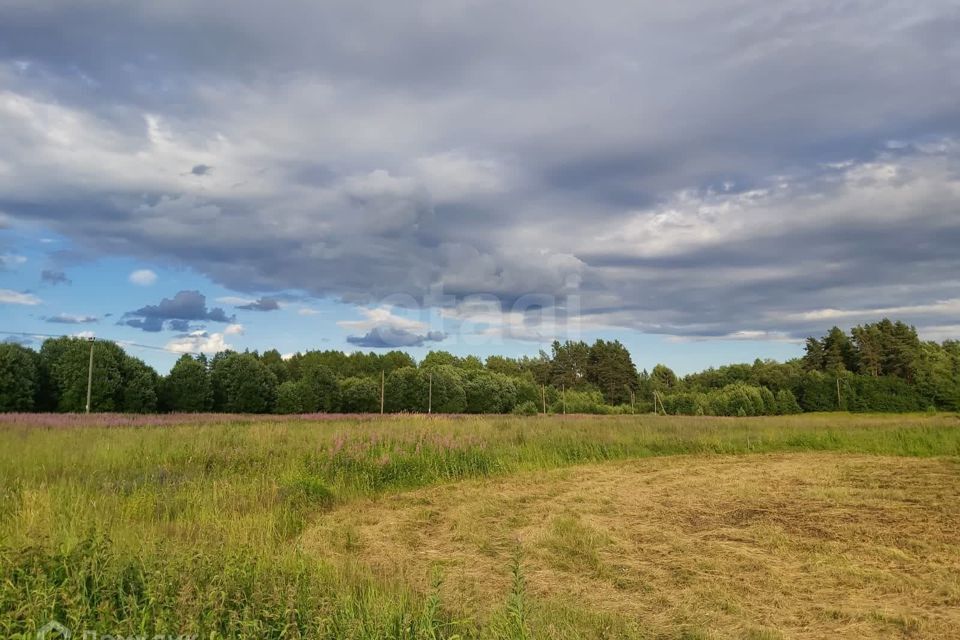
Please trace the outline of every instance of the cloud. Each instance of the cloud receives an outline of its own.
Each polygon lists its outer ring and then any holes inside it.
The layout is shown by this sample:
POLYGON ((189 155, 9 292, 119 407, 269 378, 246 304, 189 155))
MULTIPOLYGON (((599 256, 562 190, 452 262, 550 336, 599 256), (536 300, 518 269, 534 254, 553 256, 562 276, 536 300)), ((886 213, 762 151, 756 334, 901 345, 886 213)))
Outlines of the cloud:
POLYGON ((139 269, 141 270, 136 270, 131 273, 128 278, 131 283, 141 286, 149 286, 155 283, 157 279, 157 274, 151 270, 147 269, 139 269))
POLYGON ((193 290, 179 291, 173 298, 164 298, 158 305, 148 305, 139 309, 125 313, 124 319, 119 323, 150 332, 162 331, 165 321, 172 330, 183 330, 189 321, 208 321, 226 323, 233 323, 233 316, 227 316, 222 308, 206 308, 206 297, 198 291, 193 290))
POLYGON ((255 302, 255 299, 245 297, 233 296, 224 296, 216 298, 216 302, 233 306, 247 305, 255 302))
POLYGON ((27 347, 31 345, 37 341, 36 339, 31 337, 25 336, 6 336, 2 341, 3 344, 13 344, 25 347, 27 347))
POLYGON ((254 301, 239 306, 236 308, 247 310, 260 311, 264 312, 269 311, 279 310, 280 306, 277 300, 270 298, 262 297, 254 301))
POLYGON ((438 342, 446 339, 446 333, 431 331, 424 334, 419 334, 400 328, 388 326, 383 326, 372 329, 362 336, 347 336, 346 341, 351 344, 365 348, 388 348, 419 347, 429 342, 438 342))
POLYGON ((41 271, 41 282, 52 285, 65 284, 70 285, 71 281, 63 271, 57 270, 45 269, 41 271))
POLYGON ((85 330, 87 331, 82 331, 71 334, 72 337, 87 339, 92 339, 96 337, 95 331, 85 330))
POLYGON ((35 295, 28 293, 23 293, 7 289, 0 289, 0 304, 11 304, 33 306, 41 304, 42 301, 35 295))
MULTIPOLYGON (((161 332, 164 328, 164 319, 160 318, 130 318, 132 319, 122 320, 116 324, 140 329, 146 332, 161 332)), ((180 331, 185 331, 189 329, 189 322, 180 320, 171 320, 168 326, 169 330, 180 331)))
POLYGON ((2 269, 19 266, 27 262, 27 258, 24 256, 16 254, 0 254, 0 269, 2 269))
POLYGON ((244 326, 241 324, 230 324, 225 328, 224 333, 226 335, 242 335, 245 330, 244 326))
POLYGON ((422 157, 417 159, 414 164, 420 179, 436 203, 455 202, 465 202, 476 198, 501 192, 506 188, 505 168, 496 160, 474 158, 459 152, 449 151, 422 157))
MULTIPOLYGON (((556 300, 552 296, 536 297, 521 301, 506 310, 496 296, 477 296, 459 304, 441 309, 441 317, 445 323, 454 327, 458 336, 467 344, 496 344, 506 339, 545 343, 555 340, 578 339, 583 328, 581 319, 575 313, 571 314, 569 310, 555 304, 556 300)), ((605 329, 610 328, 596 323, 593 329, 605 329)))
POLYGON ((97 316, 83 315, 76 315, 61 313, 56 315, 45 317, 44 321, 48 323, 67 324, 85 324, 98 322, 99 318, 97 316))
POLYGON ((337 325, 348 330, 366 332, 361 335, 351 335, 346 338, 347 343, 366 348, 391 348, 423 346, 426 342, 436 342, 444 340, 447 336, 441 331, 427 330, 427 323, 395 314, 389 305, 379 307, 358 309, 364 318, 360 320, 337 321, 337 325))
POLYGON ((176 353, 188 353, 192 352, 209 353, 213 354, 219 352, 233 349, 233 347, 224 340, 224 333, 207 333, 206 331, 198 330, 185 335, 178 336, 166 344, 165 348, 176 353))
POLYGON ((421 321, 394 314, 390 305, 385 305, 378 307, 357 309, 364 318, 360 320, 348 320, 338 321, 337 325, 344 329, 358 331, 366 331, 385 326, 412 331, 421 331, 427 328, 427 324, 421 321))
MULTIPOLYGON (((960 120, 956 7, 952 1, 851 3, 743 2, 731 13, 703 0, 662 4, 567 0, 545 12, 542 2, 515 6, 508 21, 497 4, 421 2, 365 13, 348 4, 300 7, 293 12, 239 0, 226 13, 215 3, 135 6, 104 2, 0 10, 0 128, 7 132, 0 168, 0 207, 11 220, 37 225, 99 254, 176 262, 252 299, 291 290, 377 308, 399 295, 395 308, 455 307, 468 295, 493 294, 507 316, 496 323, 474 315, 475 331, 536 338, 569 329, 531 321, 522 301, 533 295, 575 313, 580 323, 690 337, 748 336, 763 340, 818 331, 834 320, 817 311, 868 312, 840 319, 854 321, 885 309, 900 309, 921 327, 950 327, 929 305, 959 297, 960 120), (436 290, 454 302, 430 300, 436 290)), ((127 320, 159 331, 165 318, 132 315, 127 320)), ((428 328, 389 324, 422 337, 428 328)), ((361 340, 375 325, 349 329, 361 340)))
MULTIPOLYGON (((191 326, 190 321, 177 319, 166 320, 166 328, 172 331, 187 332, 191 331, 191 326)), ((147 330, 153 330, 160 331, 163 327, 162 322, 155 322, 150 325, 150 327, 160 327, 156 329, 144 329, 147 330)), ((130 326, 135 326, 142 329, 142 325, 138 324, 128 324, 130 326)))
POLYGON ((298 315, 303 316, 313 316, 322 314, 323 312, 312 308, 306 307, 302 307, 297 310, 298 315))
POLYGON ((279 310, 281 306, 280 302, 277 298, 269 297, 252 298, 237 296, 221 296, 215 300, 223 304, 228 304, 239 309, 258 311, 268 311, 279 310))

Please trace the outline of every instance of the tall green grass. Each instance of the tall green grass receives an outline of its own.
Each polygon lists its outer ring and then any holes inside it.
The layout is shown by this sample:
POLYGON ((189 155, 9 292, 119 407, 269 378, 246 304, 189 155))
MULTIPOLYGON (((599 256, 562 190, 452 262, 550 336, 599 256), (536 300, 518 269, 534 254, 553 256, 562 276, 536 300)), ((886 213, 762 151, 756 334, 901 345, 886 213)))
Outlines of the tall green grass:
POLYGON ((853 416, 835 415, 739 419, 639 417, 577 418, 430 418, 410 416, 373 420, 348 419, 318 422, 201 422, 174 426, 37 428, 26 425, 0 426, 0 636, 29 638, 46 620, 57 619, 72 628, 113 635, 196 634, 203 637, 336 638, 537 637, 517 561, 513 593, 504 595, 504 611, 486 621, 460 620, 433 594, 412 593, 403 584, 374 578, 357 568, 321 565, 300 553, 297 538, 316 514, 354 499, 456 480, 615 459, 683 454, 740 454, 807 450, 914 456, 960 456, 960 420, 955 416, 853 416))

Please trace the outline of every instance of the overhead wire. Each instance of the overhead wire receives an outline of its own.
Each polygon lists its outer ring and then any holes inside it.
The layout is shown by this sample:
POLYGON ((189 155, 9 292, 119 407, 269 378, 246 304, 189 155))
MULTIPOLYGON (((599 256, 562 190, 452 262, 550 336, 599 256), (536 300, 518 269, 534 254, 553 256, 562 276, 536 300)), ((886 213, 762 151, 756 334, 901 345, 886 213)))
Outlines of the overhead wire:
MULTIPOLYGON (((188 354, 196 356, 202 355, 202 353, 194 351, 178 349, 171 349, 167 347, 161 347, 154 345, 149 345, 123 340, 114 340, 103 338, 94 337, 94 341, 109 342, 121 347, 128 346, 155 350, 175 354, 188 354)), ((78 337, 65 334, 49 334, 37 332, 28 332, 0 330, 0 334, 30 337, 58 338, 63 337, 78 337)))

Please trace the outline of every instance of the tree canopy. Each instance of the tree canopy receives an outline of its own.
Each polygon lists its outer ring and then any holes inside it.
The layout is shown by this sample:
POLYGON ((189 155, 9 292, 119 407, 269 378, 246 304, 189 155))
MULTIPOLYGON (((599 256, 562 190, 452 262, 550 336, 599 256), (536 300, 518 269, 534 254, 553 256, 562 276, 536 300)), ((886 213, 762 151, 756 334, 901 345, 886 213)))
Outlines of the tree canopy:
POLYGON ((887 319, 855 327, 848 334, 835 326, 822 337, 808 337, 803 357, 785 362, 762 360, 711 368, 681 377, 663 363, 639 372, 626 346, 615 340, 553 342, 550 353, 514 358, 494 354, 486 359, 433 350, 419 364, 408 354, 396 350, 384 354, 314 350, 284 358, 277 350, 241 353, 226 351, 212 357, 182 355, 165 377, 111 342, 67 337, 47 339, 38 351, 14 344, 0 344, 0 411, 84 411, 91 348, 93 352, 91 403, 93 411, 151 412, 155 411, 264 413, 377 412, 381 409, 381 375, 386 412, 495 413, 561 412, 626 413, 653 411, 653 393, 657 393, 667 413, 718 415, 786 414, 801 411, 903 411, 960 409, 960 341, 921 341, 913 327, 887 319))

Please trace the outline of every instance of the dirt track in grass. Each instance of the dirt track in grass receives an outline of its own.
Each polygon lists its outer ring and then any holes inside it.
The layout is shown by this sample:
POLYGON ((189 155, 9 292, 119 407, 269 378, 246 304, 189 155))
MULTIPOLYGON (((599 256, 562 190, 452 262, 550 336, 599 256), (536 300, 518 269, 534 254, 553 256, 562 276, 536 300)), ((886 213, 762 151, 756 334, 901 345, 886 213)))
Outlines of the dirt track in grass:
POLYGON ((616 630, 644 635, 732 638, 960 637, 960 462, 952 458, 925 459, 833 454, 787 454, 715 457, 685 456, 591 465, 452 484, 351 503, 322 516, 300 539, 305 551, 341 563, 368 567, 381 576, 428 590, 432 572, 442 571, 444 607, 477 618, 501 605, 510 589, 510 562, 519 553, 532 604, 541 619, 561 629, 582 617, 610 616, 616 630))

